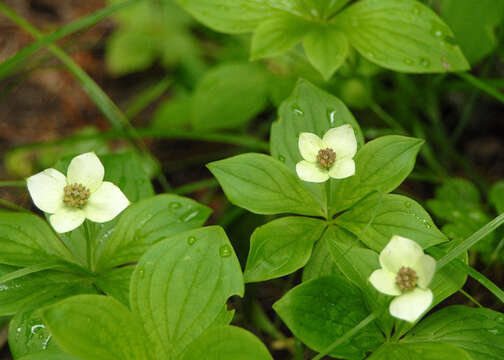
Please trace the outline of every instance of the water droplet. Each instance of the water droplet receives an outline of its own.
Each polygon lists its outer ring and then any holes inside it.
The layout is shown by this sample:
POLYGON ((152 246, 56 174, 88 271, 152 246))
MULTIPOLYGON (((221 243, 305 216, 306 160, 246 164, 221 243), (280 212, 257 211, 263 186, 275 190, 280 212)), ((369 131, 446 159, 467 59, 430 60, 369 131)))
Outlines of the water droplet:
POLYGON ((178 202, 171 202, 169 205, 170 209, 174 209, 173 210, 181 208, 182 205, 178 202))
POLYGON ((429 59, 425 58, 420 58, 420 62, 421 66, 424 66, 422 67, 426 68, 430 67, 431 63, 429 59))
POLYGON ((223 257, 227 257, 231 256, 232 252, 232 251, 229 245, 224 245, 220 247, 219 252, 220 256, 223 257))
POLYGON ((434 26, 431 31, 432 35, 439 38, 443 38, 444 36, 443 30, 436 26, 434 26))
POLYGON ((35 333, 39 330, 41 330, 45 329, 45 326, 41 324, 37 324, 37 325, 32 326, 30 332, 31 330, 31 334, 37 334, 35 333))
POLYGON ((428 229, 429 229, 433 226, 427 221, 429 220, 425 220, 425 218, 422 222, 424 226, 428 229))
POLYGON ((303 116, 304 114, 304 113, 301 109, 296 106, 292 106, 292 110, 295 114, 295 115, 299 116, 303 116))
POLYGON ((402 60, 404 61, 403 62, 407 65, 410 66, 414 64, 414 61, 412 59, 406 58, 402 60))
POLYGON ((487 331, 494 335, 496 335, 500 332, 496 329, 490 329, 487 331))
POLYGON ((329 122, 330 125, 333 126, 335 125, 336 119, 337 111, 331 108, 328 108, 327 110, 327 114, 329 122))
POLYGON ((283 155, 279 155, 278 157, 279 161, 282 161, 280 162, 285 163, 286 160, 284 156, 283 155))
POLYGON ((188 222, 198 216, 199 212, 200 211, 192 211, 183 217, 183 222, 188 222))
POLYGON ((407 200, 404 204, 406 208, 411 208, 412 204, 412 202, 408 201, 407 200))
POLYGON ((138 276, 142 279, 144 278, 145 274, 145 270, 143 269, 139 269, 138 272, 138 276))
POLYGON ((413 11, 412 11, 414 15, 420 15, 422 11, 420 7, 421 6, 416 5, 413 7, 413 11))
POLYGON ((377 56, 372 52, 368 52, 367 55, 370 59, 373 59, 377 56))
POLYGON ((191 245, 195 244, 197 240, 197 238, 193 236, 190 236, 187 240, 188 244, 191 245))

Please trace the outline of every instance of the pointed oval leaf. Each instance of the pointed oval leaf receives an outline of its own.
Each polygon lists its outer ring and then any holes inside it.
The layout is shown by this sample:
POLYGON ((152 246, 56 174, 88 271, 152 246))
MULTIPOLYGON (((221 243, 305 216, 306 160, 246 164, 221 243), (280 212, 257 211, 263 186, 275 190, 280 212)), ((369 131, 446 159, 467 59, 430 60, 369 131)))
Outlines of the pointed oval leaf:
POLYGON ((256 229, 252 235, 249 254, 247 259, 247 263, 244 275, 246 282, 256 282, 263 281, 287 275, 299 269, 304 266, 310 257, 314 243, 320 238, 326 226, 324 221, 317 219, 301 217, 284 217, 270 222, 256 229))
POLYGON ((211 212, 209 208, 191 199, 171 194, 163 194, 142 200, 126 209, 119 219, 113 231, 106 237, 110 238, 97 249, 98 266, 99 270, 137 261, 146 250, 153 244, 169 236, 195 228, 204 224, 211 212))
POLYGON ((189 344, 210 326, 226 324, 217 324, 215 319, 220 319, 224 322, 230 320, 222 312, 228 298, 234 295, 242 296, 244 291, 243 278, 239 262, 223 229, 215 226, 190 231, 173 236, 153 246, 141 259, 133 274, 130 293, 130 301, 133 311, 141 317, 150 339, 155 346, 155 353, 162 358, 169 359, 180 355, 189 344))
POLYGON ((266 347, 259 339, 249 332, 234 326, 222 326, 208 329, 188 347, 181 359, 186 360, 202 359, 209 360, 273 360, 266 347))
POLYGON ((303 215, 323 215, 321 208, 310 194, 303 186, 299 178, 286 168, 282 162, 264 154, 249 153, 210 163, 207 166, 219 182, 229 200, 234 204, 255 213, 266 214, 293 213, 303 215))
POLYGON ((397 71, 415 73, 436 73, 450 71, 464 71, 469 69, 470 67, 459 46, 455 44, 452 31, 439 17, 432 9, 415 0, 362 0, 350 6, 334 18, 334 24, 340 26, 348 36, 351 44, 368 60, 386 68, 397 71))
POLYGON ((150 360, 154 358, 150 351, 149 341, 138 318, 119 302, 111 297, 96 295, 79 295, 65 300, 42 310, 42 316, 58 345, 64 350, 70 354, 84 360, 115 360, 119 359, 126 360, 150 360))
MULTIPOLYGON (((272 306, 298 339, 314 350, 321 351, 325 349, 340 337, 357 325, 369 315, 360 290, 354 285, 342 276, 329 276, 318 278, 304 283, 292 289, 272 306)), ((340 358, 359 359, 363 358, 366 352, 371 351, 378 347, 383 341, 383 335, 375 323, 370 323, 352 338, 338 346, 329 354, 333 357, 340 358)))

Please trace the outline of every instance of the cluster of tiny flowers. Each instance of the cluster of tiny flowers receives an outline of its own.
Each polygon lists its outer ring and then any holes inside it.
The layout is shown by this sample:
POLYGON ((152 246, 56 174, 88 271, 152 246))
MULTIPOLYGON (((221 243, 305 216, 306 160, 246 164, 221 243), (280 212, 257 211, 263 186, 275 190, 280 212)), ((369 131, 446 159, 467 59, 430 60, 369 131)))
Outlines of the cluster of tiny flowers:
POLYGON ((63 202, 68 206, 74 208, 82 209, 86 204, 91 194, 90 190, 81 184, 75 184, 64 186, 64 195, 63 202))
POLYGON ((396 282, 402 292, 411 290, 415 288, 417 284, 418 278, 416 272, 412 269, 408 267, 403 266, 399 271, 396 278, 396 282))
POLYGON ((334 163, 336 160, 336 156, 335 152, 331 149, 329 148, 325 148, 327 149, 321 149, 318 154, 317 157, 317 161, 322 168, 327 169, 331 167, 334 163))

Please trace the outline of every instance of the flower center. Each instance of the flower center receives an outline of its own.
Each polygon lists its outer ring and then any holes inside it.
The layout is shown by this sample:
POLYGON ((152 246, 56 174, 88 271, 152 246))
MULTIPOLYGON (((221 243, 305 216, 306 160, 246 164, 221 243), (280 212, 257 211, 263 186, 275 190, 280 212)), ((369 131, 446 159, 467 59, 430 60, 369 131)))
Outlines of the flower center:
POLYGON ((412 269, 408 267, 403 266, 399 271, 396 278, 396 283, 402 292, 413 290, 416 286, 418 279, 416 272, 412 269))
POLYGON ((336 155, 334 151, 329 148, 325 148, 327 149, 322 149, 318 152, 317 159, 318 164, 323 168, 326 169, 330 168, 334 163, 336 159, 336 155))
POLYGON ((90 190, 81 184, 75 184, 64 186, 64 196, 63 200, 64 204, 68 206, 73 208, 82 209, 86 204, 90 196, 90 190))

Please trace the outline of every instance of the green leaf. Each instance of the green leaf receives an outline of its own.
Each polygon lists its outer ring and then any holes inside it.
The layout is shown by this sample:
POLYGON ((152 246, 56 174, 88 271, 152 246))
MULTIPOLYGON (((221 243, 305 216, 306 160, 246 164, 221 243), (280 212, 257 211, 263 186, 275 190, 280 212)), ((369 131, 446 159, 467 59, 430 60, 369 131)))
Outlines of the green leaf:
POLYGON ((224 322, 229 320, 222 313, 227 300, 232 295, 242 296, 244 291, 243 279, 239 263, 228 239, 222 228, 214 226, 194 230, 173 236, 155 245, 142 257, 133 274, 130 293, 130 301, 133 311, 140 315, 154 347, 153 351, 159 358, 170 359, 181 354, 188 345, 210 326, 223 325, 217 323, 215 319, 220 319, 224 322))
POLYGON ((323 215, 321 208, 301 183, 298 177, 288 170, 282 162, 266 155, 253 153, 249 153, 210 163, 207 166, 219 182, 229 200, 234 204, 255 213, 264 214, 293 213, 303 215, 323 215))
MULTIPOLYGON (((272 306, 297 338, 311 348, 317 351, 321 351, 333 343, 335 339, 342 336, 362 321, 368 315, 362 295, 357 287, 341 276, 329 276, 315 279, 304 283, 291 290, 272 306)), ((329 354, 333 357, 348 359, 363 359, 366 352, 371 351, 378 347, 384 339, 382 334, 375 324, 371 323, 362 330, 355 336, 335 349, 329 354)))
POLYGON ((311 29, 311 30, 304 39, 303 43, 306 54, 310 62, 323 76, 326 81, 330 79, 336 70, 338 70, 347 58, 349 51, 349 45, 347 36, 338 29, 330 26, 319 26, 311 29))
POLYGON ((48 262, 53 260, 57 261, 76 262, 68 250, 45 221, 38 216, 31 214, 4 212, 0 212, 0 263, 18 266, 26 266, 35 265, 48 262))
POLYGON ((14 359, 31 354, 35 354, 44 351, 59 350, 55 342, 51 341, 52 335, 44 323, 39 313, 38 309, 25 310, 18 312, 10 322, 8 335, 9 347, 11 353, 14 359))
POLYGON ((330 226, 326 231, 321 239, 317 241, 314 247, 310 258, 303 269, 302 280, 304 282, 320 277, 325 276, 342 274, 330 253, 329 243, 334 227, 330 226))
MULTIPOLYGON (((271 131, 271 152, 272 156, 282 161, 297 176, 295 168, 297 163, 302 160, 298 145, 298 135, 303 132, 311 132, 321 137, 331 128, 346 124, 350 124, 354 129, 359 147, 364 144, 364 138, 359 126, 346 106, 336 97, 318 88, 302 78, 297 84, 291 96, 282 103, 279 110, 279 120, 273 123, 271 131)), ((325 208, 326 201, 324 185, 304 182, 303 184, 325 208)), ((333 193, 338 181, 331 180, 333 193)))
POLYGON ((268 57, 276 57, 293 48, 296 44, 300 43, 305 34, 309 31, 311 24, 296 16, 287 14, 274 17, 261 23, 254 33, 252 40, 251 59, 256 60, 268 57))
POLYGON ((192 124, 195 129, 202 130, 210 130, 236 128, 245 124, 264 110, 268 102, 268 73, 261 65, 248 63, 234 63, 219 66, 206 73, 197 86, 193 95, 192 108, 192 124))
POLYGON ((385 247, 393 236, 397 235, 412 239, 419 243, 424 249, 434 245, 447 241, 446 237, 436 226, 429 215, 420 204, 405 196, 392 194, 386 194, 374 193, 359 202, 354 206, 336 219, 336 223, 353 233, 370 248, 379 252, 385 247))
POLYGON ((313 245, 322 235, 326 225, 323 221, 316 219, 300 217, 286 217, 274 220, 256 229, 252 235, 251 239, 250 250, 244 275, 246 282, 256 282, 263 281, 287 275, 303 267, 309 259, 312 252, 313 245))
POLYGON ((500 25, 504 14, 504 2, 500 0, 443 0, 441 3, 440 14, 453 31, 459 44, 470 63, 477 63, 492 52, 498 44, 498 39, 495 33, 496 28, 500 25))
POLYGON ((129 293, 130 283, 131 277, 135 267, 135 265, 131 265, 118 268, 111 269, 99 274, 96 279, 94 283, 98 287, 105 293, 113 297, 129 308, 129 293))
POLYGON ((192 108, 192 96, 185 94, 176 94, 174 97, 158 106, 153 117, 152 124, 153 128, 161 130, 180 130, 189 127, 192 120, 191 111, 188 110, 192 108))
POLYGON ((157 53, 156 45, 148 34, 144 34, 130 31, 116 31, 109 37, 107 44, 107 52, 106 61, 107 69, 113 74, 117 76, 139 71, 144 71, 150 67, 156 58, 157 53))
POLYGON ((361 247, 360 243, 356 237, 347 231, 340 227, 331 226, 327 231, 327 240, 328 246, 333 262, 344 276, 361 289, 367 307, 370 311, 380 315, 376 320, 378 325, 387 336, 390 336, 394 323, 394 319, 388 314, 388 304, 390 301, 390 297, 378 292, 368 280, 372 272, 380 267, 379 262, 379 255, 375 251, 361 247))
POLYGON ((240 328, 232 326, 225 326, 211 328, 206 331, 196 340, 192 343, 184 353, 181 360, 192 360, 196 359, 215 360, 273 360, 266 347, 254 335, 240 328))
MULTIPOLYGON (((94 291, 91 285, 91 280, 74 274, 50 270, 35 273, 0 284, 0 315, 12 315, 26 307, 50 301, 55 301, 70 296, 81 293, 93 293, 94 291)), ((17 268, 5 265, 0 265, 0 276, 16 270, 17 268)))
POLYGON ((315 17, 326 20, 328 19, 337 12, 345 6, 350 0, 335 0, 331 1, 323 0, 304 0, 299 2, 305 4, 305 12, 310 14, 315 17))
POLYGON ((400 185, 410 173, 414 167, 417 155, 424 141, 420 139, 401 136, 392 135, 378 138, 367 143, 357 154, 355 158, 356 168, 356 174, 349 178, 341 180, 338 187, 332 193, 331 200, 335 207, 334 212, 344 210, 354 204, 365 196, 374 191, 385 193, 390 192, 400 185))
POLYGON ((443 22, 433 10, 415 0, 362 0, 350 6, 335 17, 333 22, 336 26, 340 26, 349 38, 351 45, 357 49, 365 58, 386 68, 397 71, 415 73, 434 73, 450 71, 464 71, 469 69, 469 65, 460 48, 454 43, 453 34, 449 27, 443 22))
POLYGON ((476 360, 497 360, 501 359, 504 352, 504 317, 502 313, 483 308, 473 308, 461 306, 449 306, 438 311, 430 316, 419 324, 403 339, 404 343, 438 343, 452 345, 464 350, 471 355, 471 359, 476 360))
POLYGON ((490 202, 495 208, 499 214, 504 212, 504 181, 499 181, 492 186, 489 192, 489 200, 490 202))
POLYGON ((177 0, 179 4, 199 21, 216 31, 233 34, 252 32, 260 23, 273 16, 286 12, 290 12, 294 13, 299 12, 297 1, 293 0, 270 0, 266 1, 262 0, 177 0))
POLYGON ((130 360, 148 360, 153 359, 147 337, 138 318, 123 305, 113 298, 97 295, 79 295, 65 300, 41 311, 42 316, 58 345, 68 353, 84 360, 115 360, 119 359, 130 360))
POLYGON ((35 353, 19 358, 19 360, 80 360, 59 350, 54 349, 56 350, 51 350, 43 351, 35 353))
POLYGON ((97 249, 98 269, 111 268, 115 266, 137 261, 144 252, 153 244, 169 236, 198 227, 204 224, 211 212, 209 208, 191 199, 176 195, 164 194, 145 199, 127 208, 121 215, 113 231, 109 236, 108 241, 104 242, 102 246, 97 249))
POLYGON ((466 352, 453 346, 442 344, 427 343, 417 344, 389 343, 385 343, 367 359, 370 360, 434 360, 447 359, 468 360, 472 360, 472 357, 466 352))

